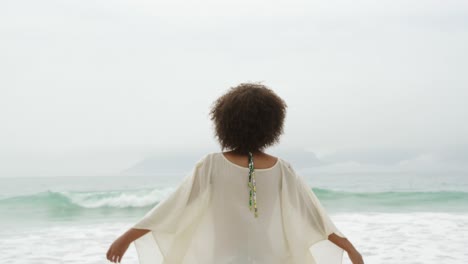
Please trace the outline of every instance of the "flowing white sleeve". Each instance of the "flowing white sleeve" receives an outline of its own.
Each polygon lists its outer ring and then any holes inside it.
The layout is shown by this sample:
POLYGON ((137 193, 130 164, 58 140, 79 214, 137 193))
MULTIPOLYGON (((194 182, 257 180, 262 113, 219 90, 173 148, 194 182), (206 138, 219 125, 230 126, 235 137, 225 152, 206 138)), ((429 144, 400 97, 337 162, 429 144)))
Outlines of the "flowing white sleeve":
POLYGON ((140 264, 181 263, 199 220, 209 203, 211 190, 210 186, 209 167, 207 161, 207 156, 204 156, 183 179, 176 189, 171 194, 161 201, 131 228, 151 230, 148 233, 134 241, 140 264))
POLYGON ((302 176, 297 174, 290 164, 287 164, 282 183, 282 199, 283 219, 286 236, 292 253, 300 263, 327 264, 341 264, 343 256, 344 250, 328 240, 328 236, 333 233, 342 237, 345 237, 341 231, 337 228, 313 191, 302 176))

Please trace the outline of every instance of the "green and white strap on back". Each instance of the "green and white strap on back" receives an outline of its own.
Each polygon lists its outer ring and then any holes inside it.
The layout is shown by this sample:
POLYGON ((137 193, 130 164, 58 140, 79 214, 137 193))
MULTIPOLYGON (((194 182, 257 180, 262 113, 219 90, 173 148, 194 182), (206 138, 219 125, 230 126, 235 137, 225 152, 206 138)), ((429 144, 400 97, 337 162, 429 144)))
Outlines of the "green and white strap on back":
POLYGON ((249 150, 249 180, 248 185, 250 189, 249 204, 249 208, 251 212, 253 207, 254 210, 254 216, 258 218, 258 213, 256 199, 256 187, 255 174, 253 156, 251 152, 249 150))

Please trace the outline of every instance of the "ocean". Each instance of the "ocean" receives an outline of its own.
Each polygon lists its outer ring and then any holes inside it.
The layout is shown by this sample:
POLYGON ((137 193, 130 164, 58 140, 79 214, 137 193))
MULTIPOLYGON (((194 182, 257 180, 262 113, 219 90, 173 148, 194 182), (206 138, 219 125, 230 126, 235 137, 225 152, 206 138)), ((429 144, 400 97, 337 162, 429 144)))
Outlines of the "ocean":
MULTIPOLYGON (((46 264, 59 263, 109 263, 104 256, 108 248, 114 240, 161 200, 172 192, 184 175, 156 179, 152 176, 44 177, 0 178, 0 263, 20 264, 42 263, 46 264)), ((434 175, 422 174, 377 175, 369 174, 317 174, 304 172, 303 174, 339 229, 344 233, 361 253, 368 264, 421 263, 468 264, 468 175, 452 173, 434 175)), ((121 263, 138 263, 135 248, 131 244, 121 263)), ((351 263, 345 254, 344 263, 351 263)))

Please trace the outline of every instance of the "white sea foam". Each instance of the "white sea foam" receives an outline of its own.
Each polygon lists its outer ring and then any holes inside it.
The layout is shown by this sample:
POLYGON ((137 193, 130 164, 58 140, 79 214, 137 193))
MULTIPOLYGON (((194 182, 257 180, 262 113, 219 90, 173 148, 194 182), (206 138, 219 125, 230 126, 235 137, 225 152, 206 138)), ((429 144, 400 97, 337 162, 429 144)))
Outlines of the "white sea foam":
MULTIPOLYGON (((463 264, 468 263, 468 253, 465 248, 468 243, 468 214, 444 213, 423 213, 348 213, 332 214, 331 216, 337 226, 348 238, 363 255, 365 263, 374 264, 416 263, 433 264, 463 264)), ((115 222, 89 225, 59 225, 34 229, 23 229, 19 232, 14 230, 0 230, 0 253, 0 263, 28 264, 33 263, 53 264, 58 263, 102 264, 107 262, 105 254, 110 244, 131 226, 131 222, 119 222, 115 222)), ((137 257, 135 249, 131 244, 121 263, 137 263, 137 257)), ((344 264, 351 263, 345 253, 344 264)))
POLYGON ((68 198, 72 203, 85 208, 112 207, 122 208, 129 207, 143 207, 152 205, 162 200, 174 190, 174 188, 165 188, 163 189, 156 189, 148 191, 137 191, 131 192, 127 191, 123 192, 89 192, 85 193, 69 192, 58 192, 68 198))
POLYGON ((438 213, 419 213, 372 213, 338 214, 332 216, 338 226, 350 239, 364 257, 366 263, 377 264, 382 263, 418 263, 425 264, 432 263, 457 264, 468 263, 468 253, 465 248, 468 243, 468 214, 438 213))

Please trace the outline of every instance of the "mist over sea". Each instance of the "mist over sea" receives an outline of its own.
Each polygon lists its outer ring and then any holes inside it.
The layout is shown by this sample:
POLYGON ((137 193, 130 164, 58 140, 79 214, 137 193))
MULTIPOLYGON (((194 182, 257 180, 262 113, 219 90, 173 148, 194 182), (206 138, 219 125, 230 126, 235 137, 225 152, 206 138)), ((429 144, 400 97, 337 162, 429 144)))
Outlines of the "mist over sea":
MULTIPOLYGON (((185 173, 164 177, 146 176, 44 177, 0 178, 0 253, 0 263, 106 263, 105 254, 110 243, 155 205, 174 190, 185 173)), ((466 175, 453 173, 434 176, 423 174, 375 175, 367 173, 326 175, 303 171, 304 176, 337 225, 363 254, 366 263, 467 263, 468 227, 468 181, 466 175)), ((137 255, 132 244, 123 259, 122 263, 137 263, 137 255)), ((345 255, 345 263, 350 263, 345 255)))

